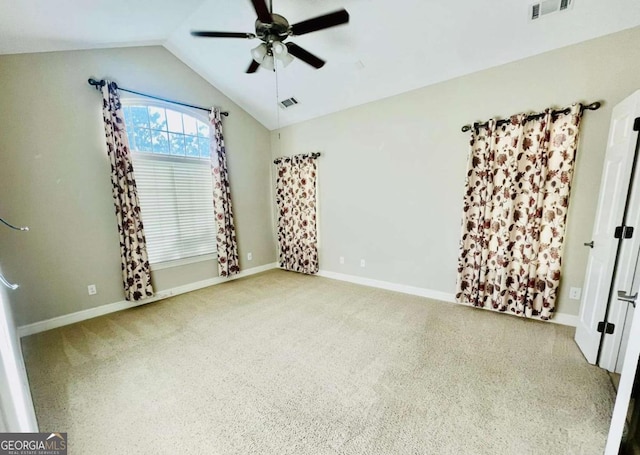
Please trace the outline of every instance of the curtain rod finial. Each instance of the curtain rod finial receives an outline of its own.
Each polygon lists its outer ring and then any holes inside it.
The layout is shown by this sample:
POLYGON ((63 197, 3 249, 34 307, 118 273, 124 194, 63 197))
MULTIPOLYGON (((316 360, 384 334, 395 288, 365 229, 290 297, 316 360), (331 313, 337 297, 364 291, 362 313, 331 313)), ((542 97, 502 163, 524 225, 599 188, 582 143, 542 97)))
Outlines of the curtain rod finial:
POLYGON ((89 78, 88 81, 89 84, 93 86, 96 90, 100 90, 105 84, 105 81, 103 80, 98 81, 98 80, 91 78, 89 78))
POLYGON ((472 129, 471 125, 464 125, 461 129, 462 132, 467 132, 471 130, 472 129))
POLYGON ((602 106, 602 102, 601 101, 597 101, 585 106, 585 109, 592 110, 597 110, 602 106))

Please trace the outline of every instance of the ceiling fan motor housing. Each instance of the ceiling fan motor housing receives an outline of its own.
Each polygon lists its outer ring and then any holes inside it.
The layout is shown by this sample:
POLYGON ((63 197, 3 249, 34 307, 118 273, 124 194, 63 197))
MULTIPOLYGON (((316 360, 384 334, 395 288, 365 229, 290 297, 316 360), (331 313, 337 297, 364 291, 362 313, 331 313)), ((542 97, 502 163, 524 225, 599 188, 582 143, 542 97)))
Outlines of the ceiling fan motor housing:
POLYGON ((273 23, 265 23, 257 19, 255 23, 256 35, 261 40, 266 43, 271 43, 275 41, 283 41, 290 35, 290 26, 287 20, 283 16, 273 13, 275 14, 271 14, 273 23))

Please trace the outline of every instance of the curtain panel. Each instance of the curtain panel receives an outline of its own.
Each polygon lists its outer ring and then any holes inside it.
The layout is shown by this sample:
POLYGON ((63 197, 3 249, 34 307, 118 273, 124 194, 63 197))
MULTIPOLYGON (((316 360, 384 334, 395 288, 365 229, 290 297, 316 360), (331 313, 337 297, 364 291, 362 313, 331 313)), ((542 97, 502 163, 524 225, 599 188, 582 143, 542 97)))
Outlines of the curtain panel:
POLYGON ((484 127, 474 128, 472 134, 463 211, 461 244, 459 260, 456 298, 461 303, 526 317, 548 320, 553 317, 557 292, 561 275, 561 265, 567 213, 581 117, 581 105, 573 105, 567 114, 553 115, 549 108, 541 117, 531 119, 525 114, 513 116, 510 122, 499 126, 492 120, 484 127))
POLYGON ((232 205, 229 178, 226 157, 226 151, 222 129, 222 122, 219 108, 213 108, 210 117, 212 136, 210 152, 211 156, 211 170, 213 178, 213 201, 217 232, 216 239, 218 266, 219 276, 224 277, 239 273, 239 259, 232 205))
POLYGON ((286 157, 276 160, 276 199, 278 214, 277 232, 279 251, 279 262, 281 267, 287 270, 309 274, 315 274, 319 271, 317 240, 317 193, 316 189, 317 168, 316 157, 309 155, 296 155, 291 157, 286 157))
POLYGON ((137 301, 153 295, 150 268, 147 253, 145 237, 129 145, 125 128, 125 124, 117 87, 114 83, 107 81, 102 88, 103 104, 103 115, 105 134, 109 160, 111 165, 111 178, 113 195, 120 242, 121 264, 125 296, 127 300, 137 301))

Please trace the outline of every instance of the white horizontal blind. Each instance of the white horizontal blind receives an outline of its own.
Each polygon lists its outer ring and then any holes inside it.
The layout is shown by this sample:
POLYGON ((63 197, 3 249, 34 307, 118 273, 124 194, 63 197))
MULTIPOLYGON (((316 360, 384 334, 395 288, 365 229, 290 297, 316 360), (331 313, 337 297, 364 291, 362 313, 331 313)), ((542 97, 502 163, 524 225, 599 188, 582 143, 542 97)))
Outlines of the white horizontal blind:
POLYGON ((215 221, 212 196, 213 191, 210 167, 210 161, 201 159, 179 158, 163 155, 133 152, 134 170, 148 250, 149 260, 152 264, 210 254, 216 251, 215 221))

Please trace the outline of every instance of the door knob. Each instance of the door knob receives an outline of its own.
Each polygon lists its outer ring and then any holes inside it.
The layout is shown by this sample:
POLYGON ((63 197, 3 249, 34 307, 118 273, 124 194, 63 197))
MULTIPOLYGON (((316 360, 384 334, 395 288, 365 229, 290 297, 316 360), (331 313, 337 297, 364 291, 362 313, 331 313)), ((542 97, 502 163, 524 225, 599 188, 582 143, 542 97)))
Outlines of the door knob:
POLYGON ((627 302, 632 304, 635 309, 635 304, 636 298, 637 300, 638 293, 631 295, 626 294, 626 292, 622 290, 618 290, 617 295, 617 299, 621 301, 627 302))
POLYGON ((594 248, 594 242, 593 240, 587 243, 586 241, 584 244, 584 246, 589 246, 590 248, 594 248))

